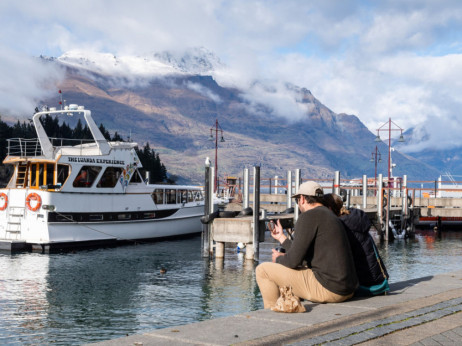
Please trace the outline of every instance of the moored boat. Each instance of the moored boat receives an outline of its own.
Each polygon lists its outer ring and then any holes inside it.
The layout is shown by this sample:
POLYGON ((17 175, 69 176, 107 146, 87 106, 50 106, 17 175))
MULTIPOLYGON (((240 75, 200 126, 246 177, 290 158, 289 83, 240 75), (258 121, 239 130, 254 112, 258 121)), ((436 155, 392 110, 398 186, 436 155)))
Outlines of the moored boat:
POLYGON ((91 112, 82 106, 70 105, 60 110, 52 108, 34 114, 33 121, 37 134, 37 139, 9 139, 8 144, 8 154, 3 163, 14 166, 14 172, 7 186, 0 190, 0 247, 13 250, 20 249, 46 251, 63 248, 89 246, 135 240, 181 236, 201 232, 200 217, 204 215, 204 200, 202 188, 198 186, 149 184, 145 181, 140 172, 142 165, 135 151, 136 142, 110 142, 106 140, 91 116, 91 112), (79 114, 83 117, 93 137, 91 141, 48 138, 40 120, 43 115, 62 116, 79 114))

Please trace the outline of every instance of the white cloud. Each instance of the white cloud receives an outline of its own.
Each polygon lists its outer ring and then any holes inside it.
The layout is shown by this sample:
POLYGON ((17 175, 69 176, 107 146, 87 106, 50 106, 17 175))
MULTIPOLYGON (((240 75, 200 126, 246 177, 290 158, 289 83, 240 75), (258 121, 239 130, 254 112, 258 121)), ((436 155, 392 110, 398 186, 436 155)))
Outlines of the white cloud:
MULTIPOLYGON (((312 0, 261 1, 243 0, 183 0, 159 1, 85 0, 77 1, 45 0, 41 2, 4 0, 0 4, 0 19, 10 34, 0 34, 0 44, 14 56, 60 55, 68 50, 79 49, 113 54, 119 57, 144 55, 148 52, 179 51, 192 47, 204 47, 216 53, 230 69, 217 71, 214 76, 218 82, 248 88, 247 97, 251 106, 263 101, 278 115, 297 118, 306 105, 297 105, 284 85, 288 82, 311 90, 314 96, 335 112, 355 114, 373 131, 390 117, 404 129, 415 126, 432 126, 434 121, 456 129, 455 118, 462 106, 460 92, 462 69, 462 8, 459 0, 412 0, 408 1, 388 0, 377 2, 325 0, 321 2, 312 0), (277 96, 254 82, 261 79, 278 90, 277 96)), ((27 76, 21 74, 29 64, 3 59, 3 70, 21 76, 16 80, 9 78, 2 82, 12 91, 16 88, 30 91, 15 98, 39 99, 44 90, 30 87, 40 82, 49 71, 41 72, 35 68, 27 68, 27 76)), ((442 131, 431 131, 432 141, 450 144, 442 131)), ((2 106, 18 108, 19 102, 9 97, 2 106)), ((132 66, 133 61, 120 61, 118 68, 132 66)), ((457 135, 453 137, 453 146, 462 144, 457 135)))
POLYGON ((220 97, 212 91, 209 89, 205 87, 200 84, 187 81, 185 84, 187 88, 188 88, 210 99, 216 103, 221 103, 222 101, 220 97))
POLYGON ((34 112, 35 107, 39 106, 40 101, 54 94, 58 95, 57 84, 62 77, 62 71, 56 69, 40 59, 31 57, 15 52, 4 49, 0 51, 0 84, 0 113, 9 116, 27 117, 31 116, 34 112))

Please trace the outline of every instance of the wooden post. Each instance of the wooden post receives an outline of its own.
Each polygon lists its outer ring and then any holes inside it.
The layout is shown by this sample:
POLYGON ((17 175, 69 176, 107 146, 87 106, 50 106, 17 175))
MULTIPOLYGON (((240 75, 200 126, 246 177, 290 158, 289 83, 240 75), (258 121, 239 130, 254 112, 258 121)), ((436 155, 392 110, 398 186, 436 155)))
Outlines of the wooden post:
MULTIPOLYGON (((296 169, 295 172, 295 194, 297 194, 299 189, 301 177, 301 173, 300 169, 296 169)), ((299 212, 298 206, 295 203, 294 208, 294 223, 298 220, 299 212)))
POLYGON ((391 194, 390 185, 391 184, 387 183, 387 196, 386 215, 386 221, 385 236, 385 240, 394 240, 394 236, 392 232, 390 232, 390 210, 392 198, 391 194))
POLYGON ((407 217, 409 214, 408 207, 408 202, 407 179, 407 175, 403 175, 402 194, 402 214, 407 217))
POLYGON ((245 168, 244 170, 243 177, 244 181, 243 196, 243 207, 244 209, 249 207, 249 172, 248 168, 245 168))
POLYGON ((363 175, 362 188, 363 199, 362 208, 365 209, 367 208, 367 175, 363 175))
POLYGON ((223 259, 225 257, 225 253, 224 249, 225 247, 225 243, 223 242, 216 242, 215 247, 215 258, 223 259))
MULTIPOLYGON (((207 224, 202 224, 202 257, 210 257, 210 241, 209 239, 210 235, 210 231, 211 225, 207 224)), ((204 195, 205 193, 204 210, 204 215, 208 215, 210 208, 210 204, 213 204, 213 200, 210 199, 210 195, 209 191, 210 185, 210 166, 205 166, 205 188, 204 195)))
MULTIPOLYGON (((210 167, 209 189, 209 201, 210 199, 209 208, 209 213, 213 213, 215 208, 214 201, 214 196, 216 196, 214 189, 215 185, 215 176, 216 172, 214 167, 210 167)), ((213 221, 210 228, 209 229, 209 258, 213 258, 214 247, 213 246, 214 241, 212 236, 213 234, 213 221)))
POLYGON ((335 171, 335 176, 334 180, 333 193, 340 195, 340 171, 335 171))
POLYGON ((286 205, 287 203, 287 208, 291 208, 292 206, 292 173, 293 172, 289 171, 287 173, 287 200, 286 205))
POLYGON ((254 170, 254 190, 253 195, 254 201, 253 206, 254 204, 253 217, 253 240, 254 258, 255 262, 259 260, 259 221, 260 199, 260 167, 255 165, 254 170))
POLYGON ((382 214, 383 208, 383 176, 381 173, 378 175, 377 190, 377 223, 380 229, 379 230, 381 237, 383 236, 383 231, 382 224, 383 212, 382 214))

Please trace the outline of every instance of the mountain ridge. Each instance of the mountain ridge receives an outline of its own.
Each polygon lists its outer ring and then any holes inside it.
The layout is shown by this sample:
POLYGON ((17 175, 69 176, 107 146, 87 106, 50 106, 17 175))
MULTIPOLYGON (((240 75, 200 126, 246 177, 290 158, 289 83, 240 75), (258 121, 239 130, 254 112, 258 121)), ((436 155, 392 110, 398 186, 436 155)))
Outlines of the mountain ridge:
MULTIPOLYGON (((217 118, 224 132, 225 142, 218 145, 218 156, 219 176, 224 173, 240 175, 243 168, 260 165, 265 176, 279 175, 284 176, 287 170, 301 168, 303 176, 320 177, 332 177, 335 170, 339 170, 343 177, 350 178, 374 174, 374 165, 370 163, 371 152, 375 149, 374 135, 364 125, 357 116, 333 112, 319 101, 307 88, 287 84, 275 86, 255 81, 252 90, 243 90, 235 86, 223 86, 213 76, 217 69, 226 69, 215 56, 210 63, 206 49, 202 57, 175 60, 170 69, 176 72, 157 75, 140 73, 129 76, 131 70, 142 71, 142 67, 128 69, 119 63, 122 73, 103 72, 99 67, 89 69, 91 58, 80 59, 78 55, 72 61, 83 62, 83 67, 76 63, 63 62, 63 58, 46 58, 47 61, 65 69, 67 74, 60 86, 67 100, 81 104, 93 111, 93 116, 98 123, 103 123, 108 130, 136 139, 140 145, 148 141, 158 154, 170 173, 183 177, 185 181, 201 183, 203 179, 203 162, 207 156, 214 160, 216 143, 207 141, 217 118), (271 97, 287 106, 287 112, 294 115, 291 121, 280 115, 282 110, 274 102, 265 103, 271 97), (187 66, 191 60, 194 70, 202 73, 191 73, 187 66), (210 75, 200 74, 210 71, 210 75)), ((407 174, 418 178, 433 179, 438 174, 437 170, 409 156, 394 151, 393 162, 399 164, 394 170, 395 175, 407 174)), ((172 55, 152 55, 153 59, 173 62, 172 55)), ((383 143, 378 143, 384 159, 389 148, 383 143)), ((378 171, 387 177, 387 166, 382 163, 378 171)), ((110 61, 122 61, 121 57, 103 56, 110 61)), ((140 58, 136 63, 153 62, 140 58)), ((49 99, 42 102, 51 105, 54 101, 49 99)))

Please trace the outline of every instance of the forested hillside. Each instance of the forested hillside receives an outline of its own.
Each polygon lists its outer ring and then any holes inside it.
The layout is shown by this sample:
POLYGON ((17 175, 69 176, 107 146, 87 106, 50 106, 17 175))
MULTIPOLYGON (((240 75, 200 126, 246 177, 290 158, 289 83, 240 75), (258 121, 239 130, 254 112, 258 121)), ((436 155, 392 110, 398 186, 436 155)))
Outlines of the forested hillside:
MULTIPOLYGON (((93 138, 87 125, 83 125, 79 118, 76 125, 73 129, 65 122, 60 124, 58 118, 47 115, 40 120, 47 134, 50 138, 71 139, 91 139, 93 138)), ((161 183, 165 182, 174 183, 175 177, 169 177, 166 168, 160 159, 159 154, 146 143, 143 148, 135 147, 137 153, 143 166, 143 171, 150 171, 150 183, 161 183)), ((2 121, 0 116, 0 159, 2 163, 8 153, 8 139, 15 138, 20 138, 31 139, 37 137, 35 129, 31 122, 21 122, 18 120, 15 124, 10 126, 6 122, 2 121)), ((110 133, 102 124, 100 124, 99 129, 108 141, 125 141, 116 131, 112 137, 110 133)), ((0 171, 0 184, 5 185, 12 171, 3 167, 0 171)))

